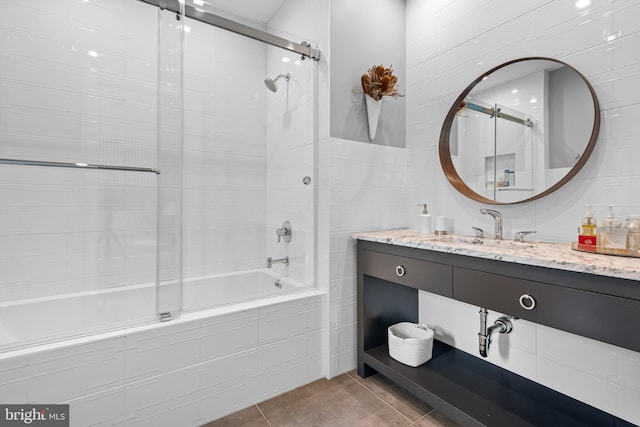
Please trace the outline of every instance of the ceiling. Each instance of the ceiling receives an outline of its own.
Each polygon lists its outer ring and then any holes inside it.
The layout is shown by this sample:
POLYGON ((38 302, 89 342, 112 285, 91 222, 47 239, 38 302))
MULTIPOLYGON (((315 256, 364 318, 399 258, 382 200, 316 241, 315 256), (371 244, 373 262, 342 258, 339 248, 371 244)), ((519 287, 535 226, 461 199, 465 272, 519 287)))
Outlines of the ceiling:
MULTIPOLYGON (((268 23, 277 12, 286 0, 204 0, 200 1, 196 0, 194 4, 202 3, 209 8, 214 8, 223 10, 258 23, 268 23)), ((189 2, 193 2, 193 0, 186 0, 189 2)))

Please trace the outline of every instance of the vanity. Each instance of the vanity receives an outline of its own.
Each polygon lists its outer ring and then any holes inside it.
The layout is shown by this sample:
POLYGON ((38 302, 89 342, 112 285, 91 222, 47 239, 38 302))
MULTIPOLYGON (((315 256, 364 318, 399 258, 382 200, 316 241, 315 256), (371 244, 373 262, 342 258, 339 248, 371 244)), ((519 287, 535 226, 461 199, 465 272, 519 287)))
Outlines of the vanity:
MULTIPOLYGON (((640 287, 640 262, 636 259, 605 256, 574 251, 566 244, 499 241, 462 236, 424 236, 413 230, 394 230, 353 234, 357 241, 358 319, 358 375, 366 377, 378 372, 461 424, 472 426, 511 426, 633 426, 630 423, 436 340, 431 361, 416 368, 404 365, 388 356, 387 327, 402 321, 418 323, 418 292, 422 290, 547 326, 640 352, 640 287)), ((469 324, 470 333, 476 333, 478 324, 469 324)))

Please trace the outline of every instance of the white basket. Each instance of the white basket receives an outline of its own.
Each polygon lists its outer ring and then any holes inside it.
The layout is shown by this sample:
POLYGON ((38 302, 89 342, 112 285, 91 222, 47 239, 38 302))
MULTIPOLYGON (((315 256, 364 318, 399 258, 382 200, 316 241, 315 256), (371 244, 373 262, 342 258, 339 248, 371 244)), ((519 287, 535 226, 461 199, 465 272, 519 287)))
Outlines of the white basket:
POLYGON ((392 358, 404 364, 412 367, 416 367, 423 364, 431 359, 433 346, 434 332, 425 325, 406 322, 402 322, 388 327, 388 339, 389 353, 392 358))

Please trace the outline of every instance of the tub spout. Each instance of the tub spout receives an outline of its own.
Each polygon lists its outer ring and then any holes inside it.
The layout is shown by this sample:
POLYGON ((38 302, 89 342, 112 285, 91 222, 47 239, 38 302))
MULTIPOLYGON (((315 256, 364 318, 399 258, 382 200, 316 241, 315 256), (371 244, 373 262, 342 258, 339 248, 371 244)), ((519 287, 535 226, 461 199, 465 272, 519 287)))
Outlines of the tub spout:
POLYGON ((286 257, 279 259, 273 259, 270 257, 267 258, 267 268, 272 268, 273 264, 280 263, 281 263, 287 266, 289 265, 289 259, 287 255, 286 257))
POLYGON ((496 320, 493 325, 487 328, 487 320, 488 310, 484 308, 480 308, 480 331, 478 335, 479 337, 479 352, 482 357, 488 357, 489 348, 491 341, 491 336, 494 331, 501 333, 510 333, 513 328, 510 318, 506 316, 502 316, 497 319, 496 320))

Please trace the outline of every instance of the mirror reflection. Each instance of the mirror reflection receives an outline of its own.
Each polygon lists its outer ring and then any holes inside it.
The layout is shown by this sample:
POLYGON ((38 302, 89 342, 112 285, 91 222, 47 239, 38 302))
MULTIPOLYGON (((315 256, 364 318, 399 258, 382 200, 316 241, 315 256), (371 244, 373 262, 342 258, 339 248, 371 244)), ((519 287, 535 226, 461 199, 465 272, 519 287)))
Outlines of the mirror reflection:
POLYGON ((463 91, 451 108, 443 126, 440 142, 440 154, 442 166, 449 180, 459 191, 475 200, 496 204, 508 204, 537 199, 562 186, 582 167, 593 149, 599 128, 599 109, 597 99, 591 86, 579 72, 563 62, 547 58, 523 58, 499 66, 481 76, 463 91))

